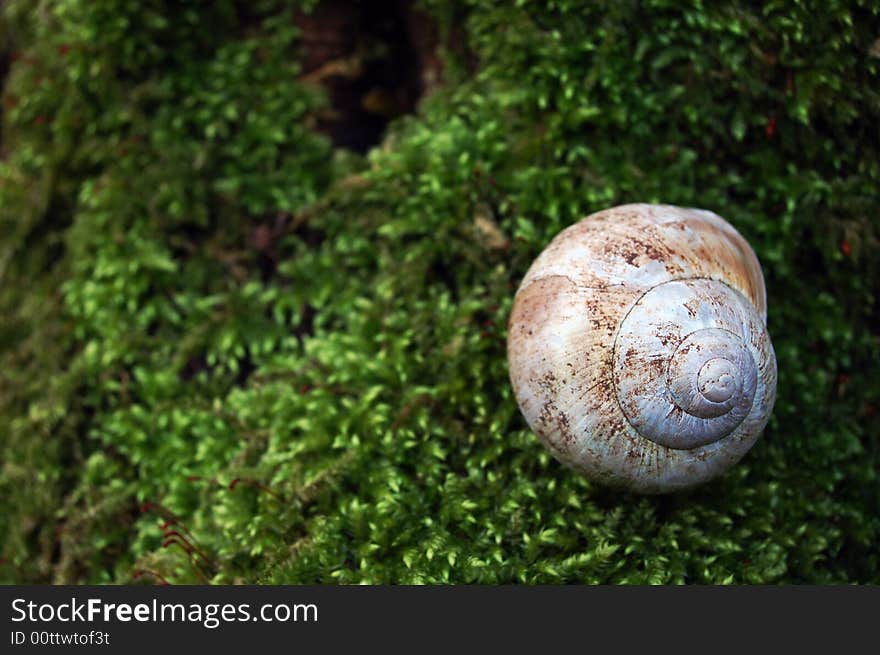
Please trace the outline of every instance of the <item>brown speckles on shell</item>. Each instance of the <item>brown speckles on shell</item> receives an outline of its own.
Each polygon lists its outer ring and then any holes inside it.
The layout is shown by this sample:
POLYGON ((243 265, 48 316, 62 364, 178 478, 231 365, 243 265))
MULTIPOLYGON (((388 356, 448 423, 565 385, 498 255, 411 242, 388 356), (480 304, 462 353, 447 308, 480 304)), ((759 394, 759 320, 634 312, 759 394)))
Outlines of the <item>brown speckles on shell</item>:
MULTIPOLYGON (((725 284, 749 300, 759 315, 753 326, 766 322, 766 297, 760 267, 750 247, 732 227, 711 212, 660 205, 625 205, 594 214, 562 231, 532 264, 517 293, 508 328, 508 358, 515 395, 530 426, 558 459, 591 478, 604 483, 647 493, 658 493, 692 486, 717 475, 740 459, 755 440, 769 416, 775 394, 775 361, 762 363, 759 374, 761 394, 744 426, 721 440, 689 450, 674 450, 645 439, 626 419, 620 405, 614 371, 614 346, 619 327, 635 304, 651 289, 674 280, 706 279, 725 284)), ((641 369, 647 377, 665 378, 669 357, 628 351, 620 354, 628 366, 641 369)), ((658 349, 675 351, 686 337, 673 319, 659 324, 652 336, 658 349)), ((726 310, 709 300, 688 300, 677 308, 692 321, 726 310)), ((756 352, 772 354, 772 347, 764 330, 749 337, 756 352)))

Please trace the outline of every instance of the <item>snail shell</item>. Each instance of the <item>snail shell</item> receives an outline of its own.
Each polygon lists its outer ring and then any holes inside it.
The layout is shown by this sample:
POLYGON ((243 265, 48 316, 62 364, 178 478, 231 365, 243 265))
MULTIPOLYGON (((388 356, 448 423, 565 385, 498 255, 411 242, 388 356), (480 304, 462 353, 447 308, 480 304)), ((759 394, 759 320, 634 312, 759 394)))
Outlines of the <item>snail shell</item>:
POLYGON ((713 212, 665 205, 629 204, 598 212, 560 232, 534 262, 518 289, 509 322, 507 347, 511 382, 521 410, 531 428, 556 458, 595 481, 644 493, 661 493, 691 487, 713 478, 738 462, 756 441, 767 422, 774 403, 777 371, 774 352, 766 328, 766 293, 759 263, 750 246, 733 227, 713 212))

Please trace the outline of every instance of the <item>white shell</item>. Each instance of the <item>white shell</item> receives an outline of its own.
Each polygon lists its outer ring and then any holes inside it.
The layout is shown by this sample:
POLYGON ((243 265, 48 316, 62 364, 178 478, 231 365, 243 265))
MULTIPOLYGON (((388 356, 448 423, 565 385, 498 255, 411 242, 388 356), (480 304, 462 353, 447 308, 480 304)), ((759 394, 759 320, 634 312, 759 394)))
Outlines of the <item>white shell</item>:
POLYGON ((630 204, 598 212, 559 233, 533 263, 516 294, 508 328, 508 360, 514 393, 528 424, 556 458, 593 480, 643 493, 661 493, 691 487, 715 477, 739 461, 752 446, 768 421, 775 398, 777 369, 774 353, 766 328, 766 294, 759 262, 749 245, 731 225, 712 212, 664 205, 630 204))

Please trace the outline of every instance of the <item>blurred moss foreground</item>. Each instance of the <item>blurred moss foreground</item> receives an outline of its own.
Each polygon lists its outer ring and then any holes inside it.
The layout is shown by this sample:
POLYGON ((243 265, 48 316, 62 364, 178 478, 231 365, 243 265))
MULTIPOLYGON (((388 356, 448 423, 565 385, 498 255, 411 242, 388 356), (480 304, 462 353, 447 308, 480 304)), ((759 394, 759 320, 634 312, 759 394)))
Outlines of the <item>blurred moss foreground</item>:
POLYGON ((4 7, 3 157, 0 166, 0 580, 23 582, 542 582, 679 583, 880 582, 880 388, 878 214, 880 199, 880 10, 874 1, 735 3, 681 2, 423 3, 424 15, 400 2, 389 29, 377 9, 335 1, 329 11, 271 0, 199 3, 114 0, 9 0, 4 7), (504 329, 515 287, 533 258, 561 228, 598 209, 633 200, 712 208, 732 222, 752 243, 764 266, 769 294, 769 322, 780 369, 778 404, 766 434, 744 461, 724 478, 687 495, 645 498, 606 491, 567 471, 551 459, 526 428, 508 386, 504 329))

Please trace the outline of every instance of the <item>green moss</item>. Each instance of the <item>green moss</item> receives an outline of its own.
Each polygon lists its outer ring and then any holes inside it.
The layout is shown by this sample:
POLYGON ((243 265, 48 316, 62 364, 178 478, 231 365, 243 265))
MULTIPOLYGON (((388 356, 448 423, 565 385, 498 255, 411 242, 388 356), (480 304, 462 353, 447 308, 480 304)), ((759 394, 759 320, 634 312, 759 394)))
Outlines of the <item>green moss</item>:
POLYGON ((880 457, 877 229, 880 103, 879 13, 871 2, 643 3, 424 3, 445 33, 446 82, 364 159, 338 151, 310 129, 325 100, 298 81, 297 32, 286 2, 194 4, 178 12, 164 2, 7 2, 4 20, 16 57, 4 90, 4 160, 0 169, 0 406, 2 578, 9 581, 124 582, 157 574, 173 582, 880 582, 880 457), (765 435, 739 467, 690 494, 647 499, 604 490, 561 468, 526 429, 509 388, 504 351, 505 325, 515 287, 531 261, 556 232, 594 210, 635 200, 711 208, 731 221, 752 243, 764 267, 780 376, 778 404, 765 435), (163 538, 163 524, 198 546, 190 552, 163 538))

